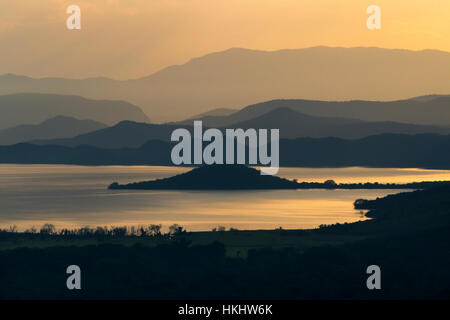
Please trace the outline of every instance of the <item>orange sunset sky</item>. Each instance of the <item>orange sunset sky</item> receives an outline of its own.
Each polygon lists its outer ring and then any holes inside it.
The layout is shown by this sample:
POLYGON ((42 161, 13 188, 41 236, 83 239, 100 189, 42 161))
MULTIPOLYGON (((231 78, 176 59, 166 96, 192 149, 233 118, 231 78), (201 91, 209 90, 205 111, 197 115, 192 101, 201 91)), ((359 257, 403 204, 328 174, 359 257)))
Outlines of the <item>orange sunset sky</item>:
POLYGON ((450 51, 450 1, 444 0, 238 0, 18 0, 12 1, 0 0, 0 74, 9 73, 21 74, 38 77, 56 76, 77 78, 103 76, 119 79, 137 78, 148 75, 170 65, 186 63, 191 58, 233 47, 267 50, 302 48, 320 45, 349 47, 358 46, 370 46, 416 50, 431 49, 450 51), (382 7, 382 30, 369 31, 366 26, 366 8, 373 4, 382 7), (66 8, 74 3, 81 8, 81 30, 67 30, 66 25, 66 8))

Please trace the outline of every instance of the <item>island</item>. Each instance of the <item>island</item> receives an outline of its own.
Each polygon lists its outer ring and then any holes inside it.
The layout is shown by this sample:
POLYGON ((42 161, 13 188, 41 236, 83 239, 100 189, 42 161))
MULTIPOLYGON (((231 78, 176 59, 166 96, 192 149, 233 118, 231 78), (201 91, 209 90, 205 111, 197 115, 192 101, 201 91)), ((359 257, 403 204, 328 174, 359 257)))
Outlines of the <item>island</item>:
POLYGON ((115 182, 109 186, 109 189, 146 189, 150 190, 159 189, 190 190, 215 190, 270 189, 298 189, 298 183, 293 181, 275 176, 265 175, 261 175, 259 170, 243 165, 219 165, 207 165, 196 168, 188 172, 167 178, 121 185, 115 182))
POLYGON ((450 181, 412 182, 414 183, 397 184, 387 183, 383 184, 379 183, 337 183, 331 179, 324 182, 299 182, 275 176, 265 175, 261 175, 260 170, 243 165, 207 165, 195 168, 188 172, 167 178, 124 184, 119 184, 117 181, 109 185, 108 189, 113 190, 127 189, 146 190, 234 190, 283 189, 399 189, 412 190, 425 189, 438 186, 450 185, 450 181))

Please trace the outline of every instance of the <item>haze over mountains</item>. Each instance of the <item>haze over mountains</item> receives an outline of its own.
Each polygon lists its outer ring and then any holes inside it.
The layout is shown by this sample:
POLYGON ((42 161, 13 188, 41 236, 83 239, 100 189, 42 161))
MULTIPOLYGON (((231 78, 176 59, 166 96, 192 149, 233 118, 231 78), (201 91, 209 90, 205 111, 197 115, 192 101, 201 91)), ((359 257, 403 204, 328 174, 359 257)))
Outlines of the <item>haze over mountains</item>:
MULTIPOLYGON (((287 139, 305 137, 319 138, 328 137, 335 137, 349 139, 357 139, 373 135, 386 133, 403 134, 419 134, 428 133, 450 135, 450 127, 443 127, 419 125, 390 122, 367 122, 353 119, 310 116, 295 111, 289 108, 278 108, 246 121, 232 123, 226 126, 216 126, 224 132, 226 128, 259 129, 280 129, 280 138, 287 139)), ((63 139, 30 140, 33 144, 46 145, 60 145, 73 147, 83 145, 88 145, 103 148, 115 148, 138 147, 150 140, 157 140, 169 142, 173 131, 178 128, 186 128, 192 132, 193 121, 189 120, 181 123, 157 124, 139 123, 128 121, 124 121, 114 126, 79 135, 75 137, 63 139)), ((203 130, 207 130, 208 126, 203 126, 203 130)), ((229 119, 228 115, 222 118, 229 119)))
MULTIPOLYGON (((327 117, 312 116, 298 112, 286 107, 281 107, 267 112, 262 115, 251 119, 230 124, 229 127, 246 129, 253 128, 257 129, 272 128, 280 128, 280 138, 287 138, 310 137, 318 138, 323 137, 335 137, 351 139, 355 139, 377 134, 386 133, 416 134, 425 133, 450 134, 450 127, 442 127, 421 125, 409 124, 388 121, 378 122, 370 122, 347 118, 327 117)), ((229 117, 223 117, 225 121, 229 117)), ((229 125, 222 125, 221 127, 226 127, 229 125)))
MULTIPOLYGON (((215 116, 207 115, 199 118, 196 120, 203 120, 204 124, 211 127, 223 127, 228 126, 234 123, 245 121, 261 116, 269 112, 282 108, 290 109, 297 112, 313 116, 324 117, 344 118, 374 122, 398 122, 416 124, 446 126, 450 126, 450 95, 429 95, 403 100, 387 102, 357 101, 335 102, 285 99, 268 101, 251 105, 244 108, 237 112, 223 116, 215 116)), ((190 121, 184 121, 180 123, 186 123, 190 121)))
MULTIPOLYGON (((214 108, 237 108, 260 101, 278 99, 345 100, 392 100, 430 94, 450 94, 450 53, 430 50, 420 51, 396 50, 373 48, 343 48, 315 47, 306 49, 292 50, 283 50, 270 52, 242 49, 232 49, 193 59, 184 65, 169 67, 147 77, 132 80, 120 81, 103 78, 92 78, 79 80, 52 78, 33 79, 25 76, 7 75, 0 76, 0 94, 27 92, 70 94, 97 99, 120 99, 139 105, 154 121, 161 122, 187 119, 193 115, 205 112, 214 108)), ((349 104, 348 111, 361 107, 359 114, 353 116, 362 120, 383 121, 394 121, 427 124, 444 124, 442 118, 449 123, 447 114, 441 116, 433 111, 440 110, 439 99, 433 99, 435 104, 427 117, 421 118, 426 113, 421 108, 423 102, 417 100, 412 102, 414 111, 409 114, 404 113, 410 105, 405 102, 398 102, 385 106, 386 110, 395 109, 387 113, 372 109, 378 103, 362 103, 356 101, 349 104), (399 118, 403 112, 404 119, 399 118)), ((326 116, 350 117, 345 114, 327 114, 326 116)))
POLYGON ((168 142, 170 141, 171 133, 180 126, 161 124, 154 124, 140 123, 128 121, 123 121, 110 127, 76 136, 76 137, 64 139, 34 140, 30 141, 31 143, 41 145, 49 145, 74 146, 87 145, 102 148, 123 148, 128 147, 133 148, 138 147, 150 140, 158 140, 168 142))
MULTIPOLYGON (((391 122, 370 122, 348 118, 313 116, 298 112, 296 108, 280 107, 274 101, 251 106, 230 115, 212 117, 207 115, 204 119, 206 125, 212 118, 216 125, 230 124, 219 128, 279 128, 281 133, 280 150, 281 166, 306 166, 310 167, 335 166, 415 167, 449 169, 450 155, 446 150, 450 142, 449 137, 450 128, 446 127, 419 125, 391 122)), ((48 163, 98 165, 171 165, 170 154, 174 143, 170 141, 171 132, 183 126, 192 132, 193 121, 189 120, 181 123, 155 124, 123 121, 115 125, 81 134, 74 137, 42 140, 30 139, 30 143, 0 147, 0 163, 48 163)), ((20 126, 2 132, 32 131, 35 138, 39 129, 49 127, 53 123, 72 123, 79 130, 83 121, 58 117, 37 126, 20 126)), ((429 97, 414 100, 432 101, 429 97)))
POLYGON ((93 120, 79 120, 75 118, 62 116, 58 116, 47 120, 37 125, 21 125, 11 128, 0 130, 0 145, 8 145, 40 139, 46 139, 69 138, 77 136, 86 133, 102 129, 107 127, 107 125, 93 120))
POLYGON ((15 94, 0 96, 0 129, 11 128, 20 125, 38 124, 51 118, 58 116, 62 116, 73 117, 82 120, 92 120, 109 125, 113 125, 123 120, 130 120, 144 122, 150 121, 146 115, 140 108, 127 102, 122 101, 100 100, 91 100, 77 96, 50 94, 19 93, 21 94, 15 94))
POLYGON ((0 97, 0 144, 9 145, 25 142, 34 144, 20 144, 3 149, 1 162, 15 161, 22 163, 132 164, 170 164, 171 133, 182 126, 192 132, 193 120, 203 120, 203 128, 280 129, 280 158, 283 165, 298 166, 344 166, 349 165, 446 167, 447 155, 438 159, 440 145, 447 145, 450 132, 450 96, 438 93, 450 93, 450 53, 435 51, 413 51, 370 48, 337 48, 317 47, 308 49, 268 52, 240 49, 232 49, 194 59, 184 65, 170 67, 148 77, 125 81, 97 78, 79 80, 51 78, 36 79, 12 75, 0 75, 0 93, 12 93, 0 97), (312 97, 340 100, 360 97, 388 99, 399 96, 416 96, 408 99, 389 101, 339 101, 305 100, 312 97), (182 119, 159 124, 150 123, 146 113, 153 119, 182 119), (132 102, 145 108, 145 113, 132 102), (287 97, 301 97, 302 99, 284 99, 287 97))
POLYGON ((239 111, 239 109, 220 108, 216 108, 209 111, 199 114, 192 116, 189 120, 194 119, 192 120, 200 119, 205 117, 214 116, 226 116, 230 115, 239 111))

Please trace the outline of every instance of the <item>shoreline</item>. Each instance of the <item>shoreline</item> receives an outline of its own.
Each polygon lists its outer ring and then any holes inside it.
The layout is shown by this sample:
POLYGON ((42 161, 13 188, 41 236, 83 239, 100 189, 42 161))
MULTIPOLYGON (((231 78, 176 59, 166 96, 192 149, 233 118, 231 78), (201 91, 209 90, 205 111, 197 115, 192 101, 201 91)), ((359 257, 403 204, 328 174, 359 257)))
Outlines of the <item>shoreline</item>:
MULTIPOLYGON (((90 163, 64 162, 2 162, 0 159, 0 166, 6 166, 10 165, 21 166, 59 166, 88 167, 96 168, 99 167, 104 167, 143 168, 147 167, 178 168, 194 169, 199 167, 199 165, 172 165, 164 163, 160 164, 132 163, 104 163, 100 164, 90 163)), ((278 169, 369 169, 402 170, 416 170, 439 171, 450 172, 450 166, 446 167, 433 167, 435 166, 428 167, 426 166, 422 167, 400 166, 379 166, 357 165, 350 165, 334 166, 330 165, 320 166, 294 166, 290 165, 284 166, 280 164, 278 169)), ((251 165, 247 167, 259 169, 265 166, 255 166, 251 165)))

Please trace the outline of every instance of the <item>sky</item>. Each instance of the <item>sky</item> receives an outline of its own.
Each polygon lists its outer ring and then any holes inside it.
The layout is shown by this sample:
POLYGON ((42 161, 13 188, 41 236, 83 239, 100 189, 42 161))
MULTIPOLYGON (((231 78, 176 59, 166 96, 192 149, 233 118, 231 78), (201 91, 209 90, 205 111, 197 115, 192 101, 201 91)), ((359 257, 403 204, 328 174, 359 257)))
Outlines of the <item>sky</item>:
POLYGON ((416 50, 431 49, 450 51, 450 1, 446 0, 69 0, 0 0, 0 74, 8 73, 21 74, 36 77, 57 77, 80 78, 103 76, 118 79, 128 79, 146 76, 168 66, 185 63, 192 58, 234 47, 264 50, 294 49, 316 46, 370 46, 416 50), (66 10, 69 5, 78 5, 81 10, 81 30, 68 30, 66 26, 67 15, 66 10), (369 30, 365 24, 368 17, 366 10, 369 5, 378 5, 381 9, 381 30, 369 30))

